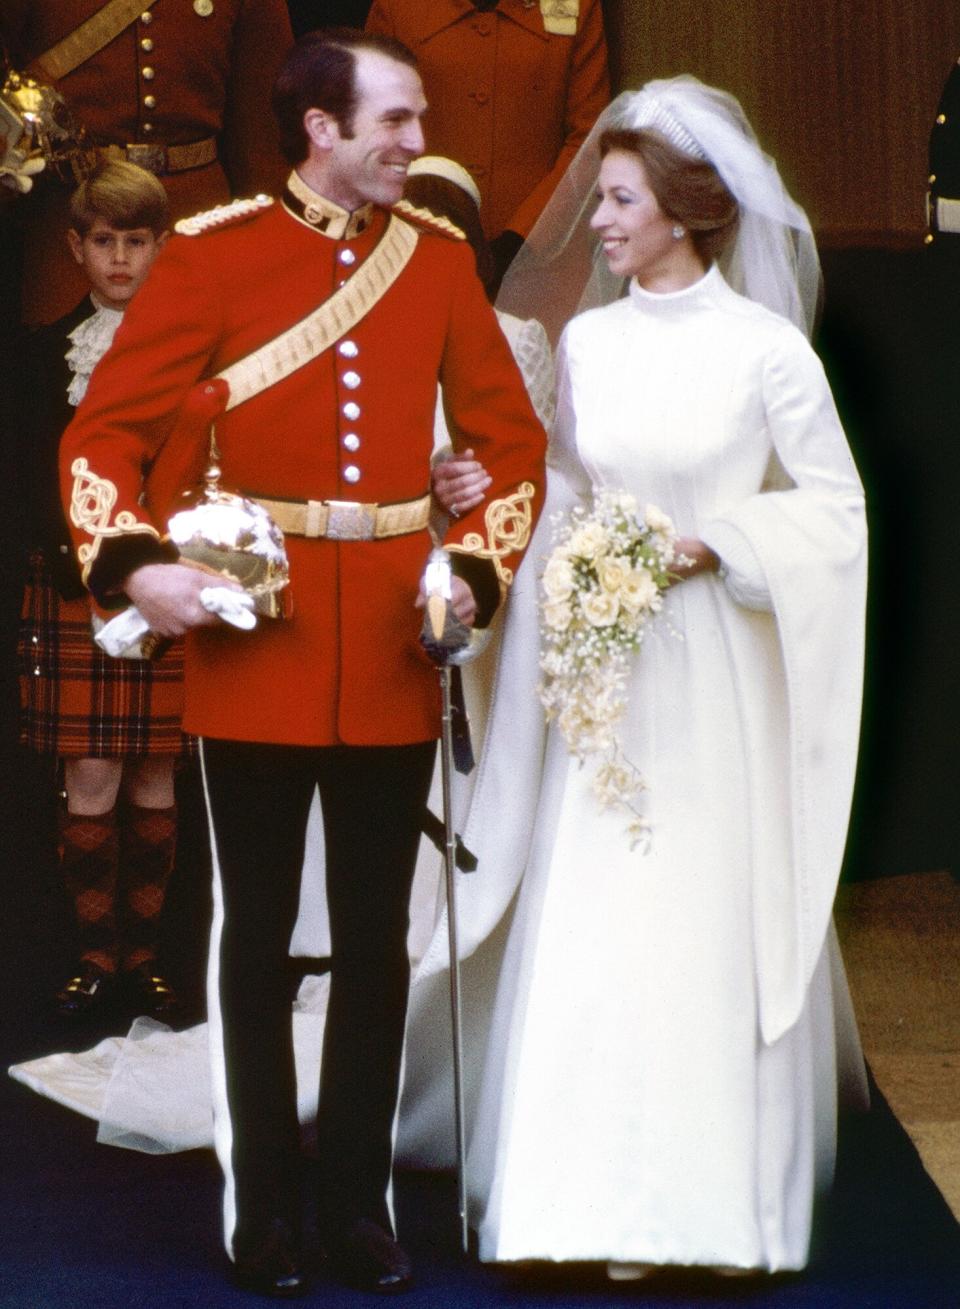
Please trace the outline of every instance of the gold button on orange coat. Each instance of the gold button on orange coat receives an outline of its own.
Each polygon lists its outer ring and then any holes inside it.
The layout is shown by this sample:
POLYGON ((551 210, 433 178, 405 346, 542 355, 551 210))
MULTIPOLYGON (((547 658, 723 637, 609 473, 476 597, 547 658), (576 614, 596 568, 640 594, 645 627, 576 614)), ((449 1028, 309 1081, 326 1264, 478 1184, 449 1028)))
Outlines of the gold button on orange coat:
POLYGON ((500 0, 496 9, 481 15, 465 0, 374 0, 366 25, 367 30, 398 37, 416 54, 429 105, 424 125, 428 153, 449 156, 466 166, 480 185, 484 231, 494 237, 506 228, 526 235, 609 97, 609 79, 600 0, 580 0, 576 34, 569 36, 546 32, 540 7, 517 0, 500 0))

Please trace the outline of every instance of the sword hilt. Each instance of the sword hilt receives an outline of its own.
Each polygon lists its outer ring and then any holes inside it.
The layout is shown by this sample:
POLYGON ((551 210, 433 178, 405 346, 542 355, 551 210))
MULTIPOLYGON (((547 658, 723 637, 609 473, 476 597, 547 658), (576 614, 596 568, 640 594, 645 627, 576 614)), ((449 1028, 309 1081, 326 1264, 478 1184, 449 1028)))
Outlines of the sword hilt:
POLYGON ((477 657, 486 644, 489 634, 486 629, 479 630, 469 627, 458 619, 452 607, 453 570, 448 552, 438 546, 431 552, 424 575, 424 590, 426 597, 426 611, 420 641, 430 659, 439 666, 462 665, 477 657))

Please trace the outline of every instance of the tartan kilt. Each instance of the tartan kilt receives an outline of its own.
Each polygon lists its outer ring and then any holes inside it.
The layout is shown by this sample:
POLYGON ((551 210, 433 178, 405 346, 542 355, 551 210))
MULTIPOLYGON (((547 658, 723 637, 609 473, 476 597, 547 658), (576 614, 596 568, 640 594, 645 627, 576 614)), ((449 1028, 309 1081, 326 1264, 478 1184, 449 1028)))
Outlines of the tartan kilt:
POLYGON ((156 660, 115 659, 102 652, 92 639, 90 600, 86 596, 65 601, 58 593, 40 554, 33 554, 23 600, 18 648, 21 711, 20 740, 28 748, 40 754, 70 758, 138 758, 150 756, 185 757, 195 751, 195 739, 184 734, 180 726, 183 702, 183 643, 177 642, 156 660))

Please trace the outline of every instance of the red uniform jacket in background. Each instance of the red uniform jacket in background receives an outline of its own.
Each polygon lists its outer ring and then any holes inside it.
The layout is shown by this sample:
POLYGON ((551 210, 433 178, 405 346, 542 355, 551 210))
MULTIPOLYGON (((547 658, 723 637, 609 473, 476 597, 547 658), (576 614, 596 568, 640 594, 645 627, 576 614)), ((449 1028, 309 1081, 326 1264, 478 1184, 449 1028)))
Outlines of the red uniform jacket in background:
MULTIPOLYGON (((56 84, 95 145, 183 145, 217 137, 217 160, 206 166, 160 175, 170 197, 173 220, 238 196, 277 192, 287 171, 280 155, 270 101, 271 86, 293 39, 285 0, 216 0, 209 13, 197 13, 192 0, 158 0, 120 34, 56 84)), ((66 246, 70 186, 48 176, 38 178, 33 192, 21 202, 26 241, 23 298, 24 319, 29 323, 53 321, 69 310, 89 288, 66 246)), ((1 0, 0 31, 14 67, 22 70, 103 7, 103 0, 1 0)))

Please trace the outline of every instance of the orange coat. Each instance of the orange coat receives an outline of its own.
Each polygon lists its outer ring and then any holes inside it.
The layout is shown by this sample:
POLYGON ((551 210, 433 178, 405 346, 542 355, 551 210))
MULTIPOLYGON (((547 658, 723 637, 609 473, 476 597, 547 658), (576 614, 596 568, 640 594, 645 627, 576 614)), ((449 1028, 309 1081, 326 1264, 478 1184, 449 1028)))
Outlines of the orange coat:
MULTIPOLYGON (((185 144, 218 137, 218 160, 208 165, 161 176, 171 200, 173 220, 237 196, 278 190, 285 175, 270 106, 271 86, 292 38, 285 0, 216 0, 208 17, 197 13, 191 0, 156 0, 152 7, 107 45, 56 84, 96 145, 185 144)), ((23 295, 24 318, 29 323, 53 321, 71 308, 87 290, 85 279, 66 248, 69 185, 41 177, 21 208, 26 242, 23 295)), ((14 67, 23 69, 102 7, 103 0, 3 0, 0 31, 14 67)))
POLYGON ((397 37, 416 54, 429 105, 425 128, 428 152, 453 158, 465 166, 477 182, 482 198, 481 214, 486 235, 493 238, 506 228, 526 236, 609 97, 607 58, 600 0, 581 0, 575 36, 547 33, 539 5, 517 0, 502 0, 492 12, 478 12, 469 0, 374 0, 365 29, 397 37))
MULTIPOLYGON (((526 510, 528 527, 539 510, 545 440, 504 337, 474 272, 470 247, 444 236, 422 231, 410 261, 397 280, 341 343, 217 421, 224 485, 274 499, 342 499, 386 503, 418 498, 429 486, 437 381, 441 380, 457 447, 472 446, 495 480, 485 504, 456 522, 448 538, 471 552, 494 540, 497 502, 526 510)), ((74 489, 73 462, 81 457, 112 501, 105 525, 120 528, 120 536, 104 537, 88 579, 95 593, 160 549, 139 499, 143 466, 158 453, 194 384, 273 338, 323 301, 369 254, 386 223, 385 211, 372 209, 369 227, 349 240, 331 239, 278 202, 256 216, 201 236, 172 238, 127 313, 61 446, 62 485, 68 505, 74 489)), ((288 537, 293 618, 261 621, 251 634, 224 626, 194 630, 187 639, 185 729, 203 736, 302 744, 403 744, 435 738, 439 730, 438 677, 418 647, 422 612, 413 607, 431 543, 426 530, 370 543, 288 537)), ((521 556, 528 534, 522 531, 501 562, 512 570, 521 556)), ((77 544, 90 543, 97 534, 76 530, 77 544)), ((198 453, 206 446, 202 425, 195 436, 198 453)))

